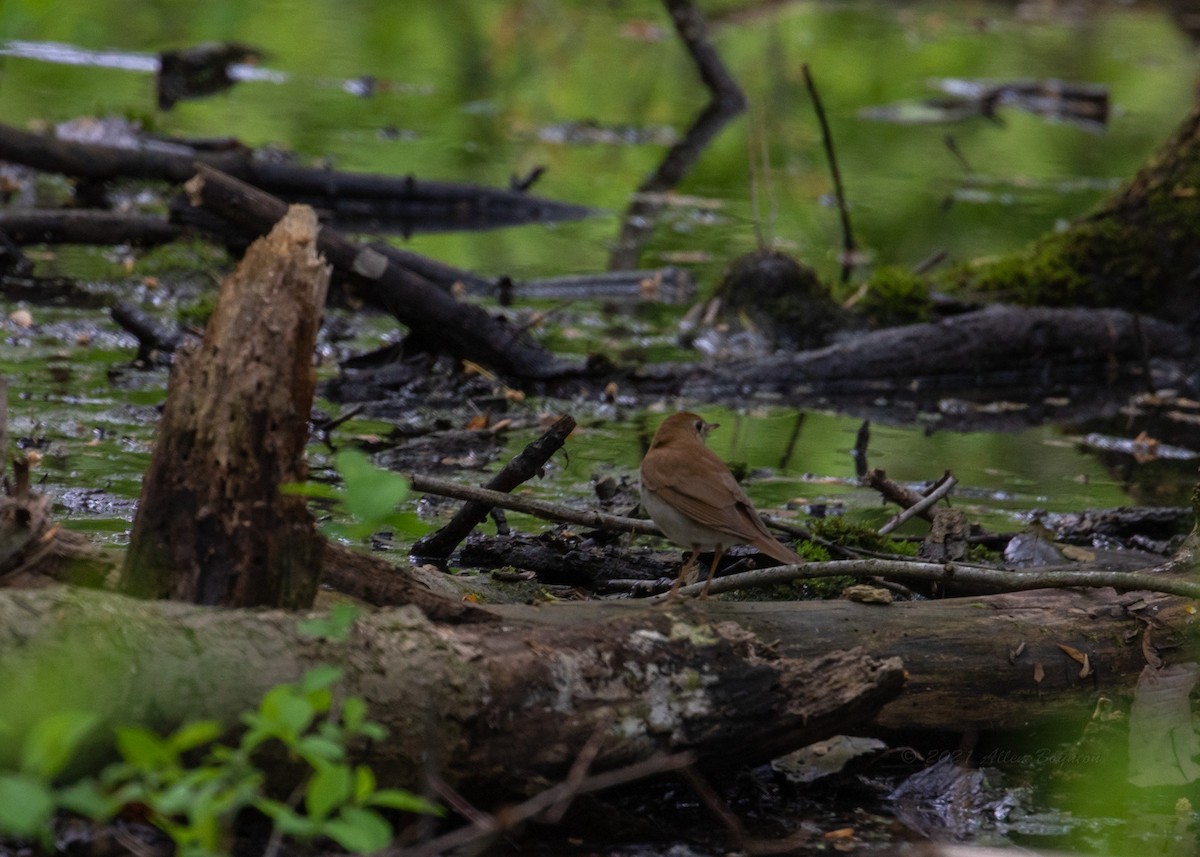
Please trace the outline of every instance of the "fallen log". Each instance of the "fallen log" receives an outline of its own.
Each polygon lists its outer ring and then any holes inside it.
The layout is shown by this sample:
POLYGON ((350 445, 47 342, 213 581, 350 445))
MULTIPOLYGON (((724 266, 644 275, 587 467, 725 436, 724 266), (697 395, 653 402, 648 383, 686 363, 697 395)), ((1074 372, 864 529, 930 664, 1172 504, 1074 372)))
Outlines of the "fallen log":
MULTIPOLYGON (((482 308, 456 300, 453 296, 374 249, 352 242, 328 226, 321 228, 318 238, 318 249, 335 269, 352 277, 413 332, 414 337, 430 351, 446 353, 472 360, 511 378, 535 380, 578 375, 582 367, 554 357, 529 338, 525 332, 489 315, 482 308)), ((254 187, 201 164, 198 174, 187 186, 195 204, 208 207, 241 228, 249 237, 266 233, 282 216, 287 207, 282 201, 254 187)))
POLYGON ((86 209, 17 209, 0 211, 0 226, 17 245, 37 244, 130 245, 146 247, 170 243, 188 235, 190 231, 159 216, 86 209))
POLYGON ((827 652, 806 661, 779 657, 764 643, 731 622, 711 623, 698 611, 645 609, 614 618, 566 625, 509 619, 501 631, 492 625, 435 626, 413 607, 360 616, 344 643, 301 634, 297 614, 277 611, 213 610, 171 602, 144 602, 107 594, 57 589, 0 593, 0 704, 8 730, 0 751, 0 764, 11 763, 27 729, 48 711, 69 708, 94 711, 104 724, 137 723, 161 729, 208 717, 233 725, 272 685, 295 680, 316 664, 333 663, 345 671, 337 693, 362 696, 389 736, 360 750, 383 783, 418 788, 429 770, 468 793, 522 793, 564 776, 588 739, 603 736, 591 771, 603 771, 650 758, 661 751, 695 751, 702 765, 726 770, 773 757, 866 721, 903 686, 903 671, 899 660, 878 661, 856 652, 827 652))
POLYGON ((64 140, 0 124, 0 159, 95 182, 130 177, 182 184, 195 174, 197 162, 211 166, 291 202, 309 204, 342 225, 379 228, 386 224, 403 231, 431 231, 439 229, 478 229, 527 223, 580 219, 594 214, 593 209, 511 191, 444 182, 419 181, 414 178, 343 172, 268 162, 243 146, 212 152, 175 144, 153 143, 133 148, 64 140))
POLYGON ((1024 387, 1038 391, 1083 381, 1104 383, 1142 374, 1146 360, 1154 357, 1183 358, 1191 355, 1191 339, 1183 329, 1159 320, 1137 316, 1122 310, 1025 308, 999 305, 932 323, 915 324, 873 332, 817 350, 776 355, 759 361, 715 364, 703 375, 695 375, 682 385, 682 395, 720 396, 749 388, 789 395, 899 392, 921 390, 1024 387))
MULTIPOLYGON (((861 647, 875 658, 901 658, 908 677, 903 693, 885 706, 873 722, 872 730, 955 732, 1078 728, 1090 717, 1100 696, 1115 700, 1130 697, 1150 651, 1158 650, 1168 664, 1200 660, 1200 640, 1194 620, 1195 604, 1191 599, 1142 591, 1119 593, 1107 588, 1088 589, 1045 589, 928 601, 895 602, 887 605, 837 601, 739 603, 709 600, 704 612, 713 622, 734 621, 764 639, 776 641, 781 654, 800 660, 849 647, 861 647)), ((492 610, 501 616, 568 623, 580 621, 581 611, 619 612, 635 608, 627 602, 564 603, 540 612, 523 605, 495 606, 492 610)), ((1187 571, 1195 562, 1187 557, 1146 573, 1148 580, 1187 571)))

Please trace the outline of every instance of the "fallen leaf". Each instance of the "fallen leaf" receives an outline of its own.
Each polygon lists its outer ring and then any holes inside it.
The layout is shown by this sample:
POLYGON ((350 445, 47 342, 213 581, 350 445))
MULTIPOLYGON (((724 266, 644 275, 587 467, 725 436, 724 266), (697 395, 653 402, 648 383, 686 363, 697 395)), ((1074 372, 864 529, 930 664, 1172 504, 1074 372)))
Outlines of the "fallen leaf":
POLYGON ((1074 660, 1083 665, 1086 665, 1087 661, 1087 656, 1083 653, 1073 647, 1062 644, 1058 644, 1058 647, 1066 654, 1074 660))
POLYGON ((490 411, 485 413, 476 415, 469 420, 465 428, 470 431, 477 431, 487 428, 490 422, 490 411))
POLYGON ((853 827, 847 827, 826 832, 822 835, 822 839, 828 841, 843 839, 849 839, 855 836, 853 827))
POLYGON ((1085 652, 1083 665, 1080 671, 1079 676, 1082 678, 1086 678, 1092 671, 1090 665, 1090 661, 1085 652))
POLYGON ((1041 662, 1035 662, 1033 666, 1033 678, 1036 683, 1040 683, 1044 677, 1044 669, 1041 662))
POLYGON ((462 364, 464 373, 468 375, 477 374, 489 380, 494 380, 496 376, 491 371, 480 365, 472 361, 463 359, 462 364))
POLYGON ((1080 546, 1070 545, 1061 545, 1060 551, 1064 557, 1071 560, 1081 562, 1089 562, 1096 560, 1096 553, 1092 550, 1080 546))

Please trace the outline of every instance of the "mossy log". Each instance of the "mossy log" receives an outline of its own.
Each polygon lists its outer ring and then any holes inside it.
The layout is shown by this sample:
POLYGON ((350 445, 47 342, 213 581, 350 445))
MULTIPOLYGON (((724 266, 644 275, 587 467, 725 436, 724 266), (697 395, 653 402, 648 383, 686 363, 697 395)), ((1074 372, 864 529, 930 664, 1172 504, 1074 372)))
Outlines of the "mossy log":
POLYGON ((361 696, 389 736, 357 751, 385 783, 417 789, 429 770, 468 793, 520 793, 564 777, 587 742, 601 738, 593 772, 640 762, 662 751, 693 751, 707 768, 730 769, 771 758, 871 719, 904 685, 899 659, 876 660, 860 652, 827 651, 803 660, 777 656, 775 648, 732 622, 711 622, 703 611, 685 606, 670 610, 643 606, 616 616, 591 614, 566 626, 533 618, 456 626, 434 625, 415 607, 384 610, 359 617, 345 642, 302 634, 296 612, 208 608, 57 587, 41 591, 0 591, 0 710, 5 714, 6 740, 0 743, 0 765, 12 764, 27 730, 50 711, 94 711, 105 725, 139 723, 163 730, 206 717, 234 726, 271 686, 296 679, 316 664, 335 664, 344 671, 337 692, 361 696))
POLYGON ((1200 99, 1185 120, 1126 186, 1066 229, 1047 234, 1025 250, 992 260, 968 263, 934 279, 939 287, 953 290, 1002 293, 1006 300, 1032 305, 1115 307, 1149 314, 1191 327, 1200 317, 1195 278, 1200 240, 1200 99))

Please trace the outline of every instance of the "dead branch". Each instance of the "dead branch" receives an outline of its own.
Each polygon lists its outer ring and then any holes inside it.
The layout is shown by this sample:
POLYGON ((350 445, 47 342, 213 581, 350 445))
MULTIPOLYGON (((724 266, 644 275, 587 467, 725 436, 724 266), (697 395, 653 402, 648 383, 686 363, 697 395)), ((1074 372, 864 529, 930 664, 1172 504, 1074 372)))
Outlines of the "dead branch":
POLYGON ((406 473, 406 477, 415 490, 471 501, 529 514, 548 520, 616 531, 650 535, 662 535, 657 527, 648 520, 628 518, 594 510, 582 510, 553 503, 516 496, 500 491, 465 485, 448 480, 417 473, 406 473))
POLYGON ((299 167, 258 158, 253 151, 241 146, 220 151, 211 151, 149 143, 135 149, 63 140, 0 124, 0 159, 82 179, 105 181, 120 178, 154 179, 181 184, 195 174, 198 162, 240 179, 291 202, 308 204, 345 224, 373 222, 407 223, 410 230, 440 228, 483 228, 494 225, 578 219, 594 213, 586 207, 544 199, 517 192, 443 182, 419 181, 410 176, 399 177, 299 167))
MULTIPOLYGON (((486 489, 507 493, 535 476, 539 476, 545 464, 563 445, 575 426, 575 418, 564 414, 544 434, 527 446, 487 482, 486 489)), ((438 560, 448 557, 455 548, 478 524, 483 522, 493 507, 477 500, 467 502, 448 523, 434 533, 419 539, 411 550, 417 556, 438 560)))
MULTIPOLYGON (((843 576, 932 581, 941 584, 970 584, 984 587, 994 592, 1016 592, 1040 589, 1081 587, 1092 588, 1111 587, 1120 592, 1149 591, 1200 600, 1200 583, 1160 574, 1120 571, 1083 571, 1040 568, 1036 570, 1011 570, 953 563, 926 563, 896 560, 862 559, 855 560, 809 563, 803 566, 779 566, 719 577, 712 582, 710 594, 791 583, 799 580, 843 576)), ((702 583, 681 587, 679 595, 697 596, 703 589, 702 583)))
POLYGON ((729 121, 746 108, 745 95, 725 66, 710 39, 704 16, 691 0, 663 0, 680 38, 696 66, 702 80, 711 95, 711 99, 681 140, 669 149, 657 170, 642 183, 622 220, 622 228, 609 262, 610 269, 635 268, 642 246, 653 228, 663 204, 661 194, 678 185, 707 146, 729 121))
MULTIPOLYGON (((330 227, 321 228, 318 238, 318 249, 335 269, 352 277, 365 288, 373 291, 377 300, 411 330, 421 345, 431 351, 450 353, 479 363, 510 377, 533 380, 578 374, 583 367, 558 359, 503 320, 490 315, 480 307, 458 301, 453 296, 405 268, 397 267, 387 255, 349 240, 330 227)), ((242 228, 250 237, 266 233, 287 209, 282 200, 201 164, 197 176, 187 186, 195 204, 208 207, 242 228)))

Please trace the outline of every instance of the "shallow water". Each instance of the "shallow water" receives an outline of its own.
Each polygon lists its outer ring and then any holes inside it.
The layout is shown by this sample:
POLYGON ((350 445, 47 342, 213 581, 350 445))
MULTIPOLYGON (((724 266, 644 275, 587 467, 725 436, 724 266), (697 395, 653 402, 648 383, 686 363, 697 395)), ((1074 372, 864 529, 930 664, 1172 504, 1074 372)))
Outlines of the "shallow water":
MULTIPOLYGON (((327 159, 341 168, 506 185, 511 175, 548 167, 534 193, 598 208, 593 219, 551 226, 388 240, 483 274, 540 277, 603 270, 632 193, 706 101, 658 3, 474 3, 428 0, 372 6, 290 1, 161 6, 104 0, 83 5, 0 3, 0 116, 17 126, 110 114, 137 116, 161 134, 203 137, 234 135, 249 144, 284 146, 304 164, 327 159), (228 37, 263 47, 265 60, 229 92, 156 113, 150 71, 155 50, 228 37), (375 95, 356 96, 367 74, 375 79, 375 95), (60 46, 97 55, 46 56, 60 46)), ((952 260, 1006 252, 1086 210, 1136 169, 1188 111, 1195 72, 1194 49, 1163 9, 1125 3, 1080 16, 1046 4, 772 3, 745 9, 706 3, 718 46, 751 100, 749 112, 723 131, 675 194, 641 256, 643 265, 685 264, 706 294, 729 260, 766 240, 800 255, 832 283, 837 277, 840 234, 820 137, 799 71, 808 62, 829 115, 858 238, 875 262, 911 266, 941 250, 952 260), (1054 78, 1109 86, 1114 115, 1104 132, 1006 107, 998 120, 901 125, 869 118, 872 110, 932 96, 932 79, 1054 78)), ((35 477, 67 524, 112 544, 124 544, 164 393, 167 371, 130 368, 137 344, 98 310, 31 304, 32 328, 21 327, 7 303, 0 331, 0 371, 9 379, 9 435, 20 448, 41 454, 35 477)), ((759 506, 800 522, 813 508, 879 525, 892 513, 856 482, 852 451, 862 419, 834 412, 680 402, 528 401, 507 405, 518 424, 501 446, 510 455, 536 436, 538 414, 571 411, 581 427, 532 490, 544 498, 591 504, 595 473, 633 481, 645 439, 665 412, 688 405, 722 426, 709 441, 721 458, 747 469, 746 488, 759 506)), ((990 531, 1018 531, 1034 510, 1063 511, 1137 503, 1184 504, 1195 479, 1195 461, 1151 460, 1081 442, 1092 432, 1128 441, 1145 425, 1130 409, 1086 425, 1042 425, 1035 419, 1018 431, 958 433, 934 429, 939 402, 922 411, 898 408, 872 426, 867 461, 898 481, 921 485, 950 470, 960 479, 954 502, 990 531)), ((37 255, 41 272, 83 275, 102 298, 125 297, 167 317, 222 272, 210 252, 115 254, 109 251, 51 249, 37 255)), ((558 350, 692 359, 674 340, 682 309, 551 302, 516 307, 517 314, 554 310, 542 335, 558 350)), ((328 378, 338 359, 400 336, 386 320, 348 318, 351 339, 322 342, 320 373, 328 378)), ((343 426, 340 439, 387 432, 386 421, 359 419, 343 426)), ((160 196, 129 194, 131 205, 157 208, 160 196)), ((327 452, 314 445, 311 456, 319 472, 327 452)), ((536 521, 509 516, 516 527, 543 527, 536 521)), ((486 474, 471 469, 460 478, 481 482, 486 474)))

